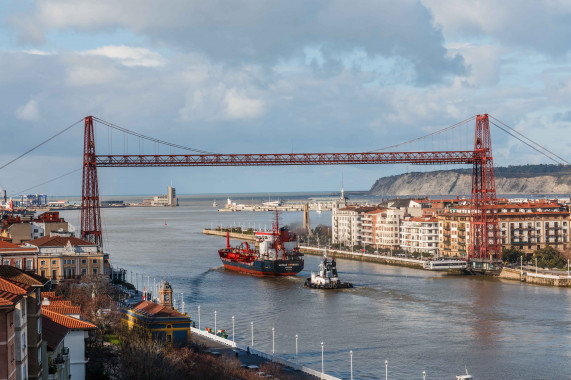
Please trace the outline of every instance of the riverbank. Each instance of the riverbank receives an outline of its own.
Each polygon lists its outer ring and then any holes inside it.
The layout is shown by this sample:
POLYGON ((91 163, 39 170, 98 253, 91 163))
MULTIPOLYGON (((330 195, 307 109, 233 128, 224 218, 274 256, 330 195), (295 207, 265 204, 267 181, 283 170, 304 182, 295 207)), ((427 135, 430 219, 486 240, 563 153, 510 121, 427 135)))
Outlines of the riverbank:
POLYGON ((415 259, 398 257, 381 255, 382 254, 371 254, 367 253, 346 251, 305 246, 300 246, 300 250, 302 253, 316 256, 323 256, 326 250, 328 255, 333 257, 353 260, 371 262, 389 265, 402 266, 419 269, 423 269, 423 264, 424 260, 415 259))
POLYGON ((559 287, 571 287, 571 276, 548 273, 536 273, 532 271, 521 269, 515 269, 504 267, 499 276, 500 278, 508 280, 524 282, 531 284, 548 286, 559 287))

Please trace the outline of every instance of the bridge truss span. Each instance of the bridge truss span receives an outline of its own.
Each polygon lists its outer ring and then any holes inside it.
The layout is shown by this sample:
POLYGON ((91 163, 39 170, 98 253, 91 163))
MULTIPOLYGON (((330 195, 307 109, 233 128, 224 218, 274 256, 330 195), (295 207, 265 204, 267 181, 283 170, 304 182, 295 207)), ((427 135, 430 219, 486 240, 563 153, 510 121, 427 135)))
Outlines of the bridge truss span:
MULTIPOLYGON (((473 169, 470 208, 470 231, 468 247, 469 258, 485 259, 498 258, 500 249, 498 221, 495 206, 497 204, 488 114, 476 116, 476 127, 473 150, 442 151, 392 152, 329 153, 245 154, 215 154, 193 149, 201 154, 150 154, 96 155, 93 119, 103 122, 91 115, 85 118, 81 228, 82 238, 102 246, 103 240, 101 225, 97 167, 192 167, 239 166, 338 165, 402 164, 425 165, 450 164, 464 164, 471 165, 473 169)), ((104 121, 104 124, 139 137, 146 137, 113 125, 104 121)), ((149 138, 152 142, 165 142, 149 138)), ((182 147, 175 144, 169 144, 175 147, 182 147)))
POLYGON ((98 155, 96 161, 97 167, 176 167, 199 166, 261 166, 284 165, 327 165, 350 164, 395 164, 400 163, 424 165, 449 164, 472 164, 477 160, 483 159, 475 151, 445 151, 443 152, 376 152, 354 153, 303 153, 281 154, 211 154, 189 155, 98 155))

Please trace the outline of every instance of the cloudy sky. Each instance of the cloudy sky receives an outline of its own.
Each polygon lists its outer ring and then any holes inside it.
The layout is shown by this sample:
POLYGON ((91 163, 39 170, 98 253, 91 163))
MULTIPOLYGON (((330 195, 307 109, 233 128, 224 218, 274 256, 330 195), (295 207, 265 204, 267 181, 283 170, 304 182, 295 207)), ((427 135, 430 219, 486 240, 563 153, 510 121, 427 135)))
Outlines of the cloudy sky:
MULTIPOLYGON (((440 1, 436 0, 402 1, 285 1, 263 0, 233 1, 53 0, 19 1, 1 1, 0 7, 0 166, 88 114, 146 135, 216 153, 356 152, 374 150, 433 132, 480 113, 489 113, 569 160, 571 131, 571 2, 563 0, 539 1, 440 1)), ((160 194, 172 180, 180 193, 215 193, 338 190, 343 170, 346 190, 367 190, 379 176, 412 171, 417 167, 393 166, 356 167, 192 168, 124 169, 100 169, 100 189, 103 194, 160 194)), ((80 124, 0 172, 0 185, 12 194, 81 168, 82 129, 80 124)), ((495 165, 550 162, 494 127, 493 131, 495 165)), ((140 143, 109 132, 108 127, 97 125, 97 153, 139 153, 140 143)), ((76 173, 29 191, 66 195, 81 193, 81 172, 76 173)), ((456 145, 431 138, 416 149, 452 149, 456 145)), ((448 140, 468 141, 474 125, 469 125, 448 140)))

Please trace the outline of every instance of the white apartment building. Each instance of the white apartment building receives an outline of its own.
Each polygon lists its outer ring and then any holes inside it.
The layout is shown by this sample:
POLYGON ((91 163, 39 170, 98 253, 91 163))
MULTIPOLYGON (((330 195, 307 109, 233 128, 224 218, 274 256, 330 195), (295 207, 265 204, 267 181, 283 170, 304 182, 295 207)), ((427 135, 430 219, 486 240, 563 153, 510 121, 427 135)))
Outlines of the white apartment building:
POLYGON ((348 206, 349 207, 338 208, 334 208, 332 212, 332 244, 343 244, 348 246, 359 245, 363 243, 363 218, 366 213, 377 208, 375 207, 370 207, 348 206))
POLYGON ((398 209, 393 208, 385 210, 381 215, 381 219, 377 220, 376 232, 378 237, 380 237, 380 246, 383 248, 395 249, 399 248, 400 242, 400 224, 406 213, 405 209, 398 209))
POLYGON ((412 252, 416 252, 434 254, 438 252, 438 236, 439 230, 437 218, 428 218, 408 217, 401 220, 400 229, 400 247, 405 250, 412 252))
POLYGON ((391 208, 377 208, 365 213, 362 219, 361 239, 362 243, 380 248, 384 248, 395 249, 399 247, 400 243, 400 230, 399 232, 400 220, 404 217, 406 213, 405 209, 391 208))

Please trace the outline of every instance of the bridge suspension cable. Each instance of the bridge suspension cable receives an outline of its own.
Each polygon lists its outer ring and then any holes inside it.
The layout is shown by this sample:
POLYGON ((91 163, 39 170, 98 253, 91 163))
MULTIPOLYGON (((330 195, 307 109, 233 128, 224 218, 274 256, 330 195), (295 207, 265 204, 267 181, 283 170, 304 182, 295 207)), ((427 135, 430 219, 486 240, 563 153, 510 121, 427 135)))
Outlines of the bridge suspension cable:
POLYGON ((423 140, 452 130, 471 121, 475 120, 476 114, 466 119, 434 132, 417 138, 400 143, 381 148, 369 151, 372 152, 377 152, 395 148, 408 144, 409 144, 423 140))
POLYGON ((18 160, 23 157, 40 147, 50 141, 67 131, 72 128, 78 124, 83 122, 84 119, 82 118, 54 135, 28 150, 0 167, 0 170, 4 168, 18 160))
POLYGON ((503 126, 501 126, 492 121, 489 122, 499 129, 523 143, 556 163, 563 166, 571 164, 569 162, 545 147, 527 137, 513 128, 496 118, 490 115, 489 117, 493 119, 497 122, 503 126))
POLYGON ((33 189, 52 182, 72 174, 82 170, 82 168, 81 167, 76 169, 59 176, 58 176, 46 181, 23 190, 13 193, 9 196, 15 196, 23 193, 33 189))
POLYGON ((215 153, 202 150, 173 143, 172 143, 155 138, 144 135, 140 133, 135 132, 119 126, 96 117, 93 117, 93 121, 94 120, 100 123, 109 127, 127 134, 159 144, 165 145, 174 148, 205 154, 215 154, 215 153))

